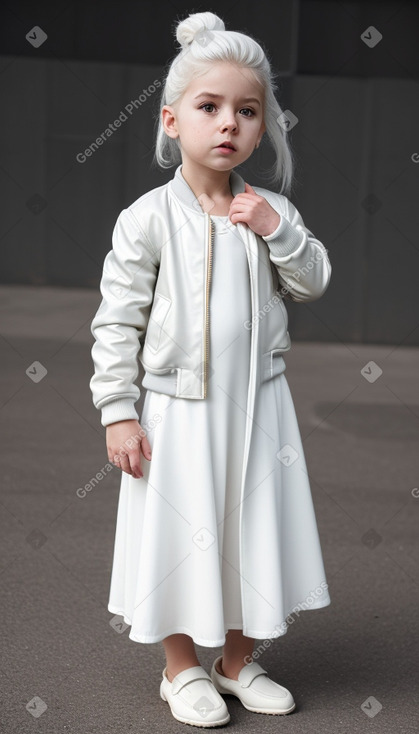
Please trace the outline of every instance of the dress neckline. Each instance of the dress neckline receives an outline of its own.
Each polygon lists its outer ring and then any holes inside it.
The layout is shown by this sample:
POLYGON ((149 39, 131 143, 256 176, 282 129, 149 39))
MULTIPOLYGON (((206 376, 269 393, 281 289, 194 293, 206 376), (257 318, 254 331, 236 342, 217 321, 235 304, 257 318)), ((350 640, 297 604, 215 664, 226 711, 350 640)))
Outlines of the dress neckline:
POLYGON ((232 231, 236 230, 237 226, 231 222, 228 215, 211 215, 210 217, 216 230, 223 232, 228 230, 232 231))

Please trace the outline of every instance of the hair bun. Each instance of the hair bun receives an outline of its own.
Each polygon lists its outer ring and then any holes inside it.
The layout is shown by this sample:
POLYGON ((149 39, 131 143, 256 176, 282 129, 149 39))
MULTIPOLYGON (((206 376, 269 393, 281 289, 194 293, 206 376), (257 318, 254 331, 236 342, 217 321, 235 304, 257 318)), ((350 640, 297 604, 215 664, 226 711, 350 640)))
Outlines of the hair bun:
POLYGON ((197 34, 201 32, 215 30, 225 30, 225 24, 218 16, 211 12, 204 12, 192 14, 178 24, 176 31, 176 38, 180 45, 184 48, 191 44, 197 34))

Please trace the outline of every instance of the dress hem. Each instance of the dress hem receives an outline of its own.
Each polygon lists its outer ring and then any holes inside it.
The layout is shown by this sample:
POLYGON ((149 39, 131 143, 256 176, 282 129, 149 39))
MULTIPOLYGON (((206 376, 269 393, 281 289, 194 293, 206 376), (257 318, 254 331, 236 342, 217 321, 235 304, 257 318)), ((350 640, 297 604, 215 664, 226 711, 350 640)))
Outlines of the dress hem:
MULTIPOLYGON (((154 644, 162 641, 169 635, 181 633, 190 636, 196 644, 205 647, 223 647, 227 639, 217 640, 205 640, 195 635, 192 631, 185 627, 179 626, 158 635, 139 635, 132 632, 132 622, 123 611, 116 607, 108 605, 109 612, 123 617, 124 622, 131 627, 129 638, 135 642, 146 644, 154 644)), ((285 620, 294 613, 295 609, 285 617, 285 619, 275 627, 283 630, 274 636, 271 631, 267 633, 256 630, 245 630, 244 626, 232 625, 227 625, 225 632, 225 636, 229 629, 242 629, 244 636, 262 640, 271 639, 276 639, 286 634, 289 626, 285 620)), ((299 612, 322 608, 330 605, 331 599, 316 605, 310 605, 309 609, 298 610, 299 612)))

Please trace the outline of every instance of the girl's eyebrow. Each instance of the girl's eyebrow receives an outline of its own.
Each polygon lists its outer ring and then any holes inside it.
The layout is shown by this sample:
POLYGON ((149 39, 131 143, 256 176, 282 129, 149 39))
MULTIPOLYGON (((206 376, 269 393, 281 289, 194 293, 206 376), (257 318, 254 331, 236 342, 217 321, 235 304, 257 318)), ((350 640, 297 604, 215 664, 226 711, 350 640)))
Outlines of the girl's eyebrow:
MULTIPOLYGON (((197 99, 201 97, 224 98, 223 95, 218 94, 210 92, 201 92, 192 99, 197 99)), ((242 99, 242 102, 254 102, 260 105, 260 101, 256 98, 251 97, 247 97, 242 99)))

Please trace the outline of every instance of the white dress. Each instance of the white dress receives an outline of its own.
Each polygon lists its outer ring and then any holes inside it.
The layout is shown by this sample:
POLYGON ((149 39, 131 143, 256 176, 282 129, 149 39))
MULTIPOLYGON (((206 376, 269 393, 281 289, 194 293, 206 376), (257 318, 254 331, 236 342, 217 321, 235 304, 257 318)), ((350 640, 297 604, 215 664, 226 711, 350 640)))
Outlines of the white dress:
MULTIPOLYGON (((223 645, 229 628, 243 629, 239 543, 240 486, 243 461, 250 362, 251 331, 242 326, 251 316, 250 273, 244 242, 227 216, 212 216, 215 227, 210 298, 209 380, 207 398, 200 400, 183 399, 150 390, 146 393, 140 423, 145 428, 154 418, 156 426, 147 432, 152 452, 151 462, 140 455, 144 476, 138 480, 122 471, 108 610, 123 617, 131 627, 129 637, 134 641, 146 643, 158 642, 170 634, 180 632, 190 635, 197 644, 214 647, 223 645)), ((275 555, 281 550, 281 562, 272 563, 272 599, 279 600, 269 618, 277 623, 248 635, 266 639, 286 632, 285 619, 292 610, 291 599, 302 601, 325 577, 312 500, 304 463, 303 450, 292 400, 285 375, 281 374, 260 385, 256 400, 254 430, 254 450, 263 468, 263 482, 276 483, 274 493, 282 496, 274 513, 267 508, 269 527, 274 529, 275 555), (282 474, 276 451, 287 443, 297 447, 303 463, 302 480, 288 491, 283 478, 295 483, 289 469, 282 474)), ((331 603, 325 590, 310 608, 317 608, 331 603)), ((260 593, 260 605, 275 606, 260 593)), ((262 482, 255 475, 255 487, 262 482)))

